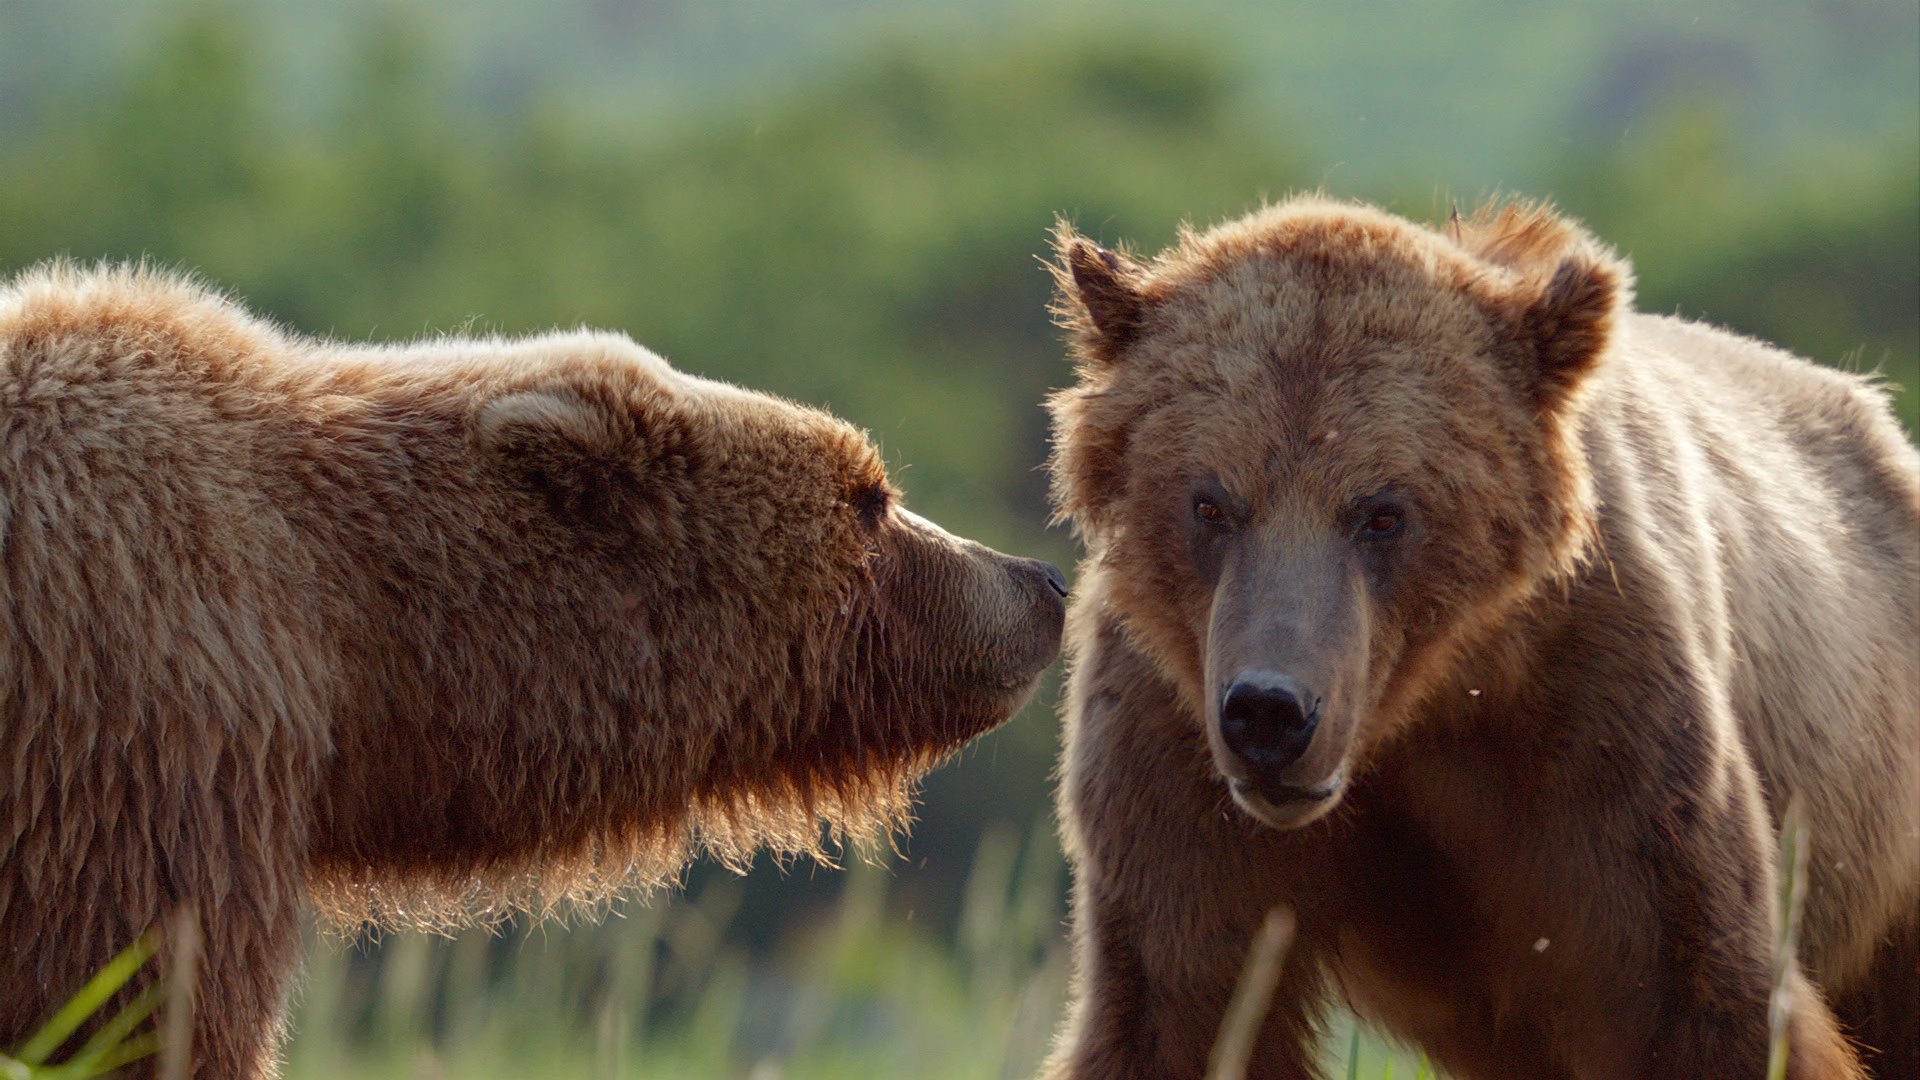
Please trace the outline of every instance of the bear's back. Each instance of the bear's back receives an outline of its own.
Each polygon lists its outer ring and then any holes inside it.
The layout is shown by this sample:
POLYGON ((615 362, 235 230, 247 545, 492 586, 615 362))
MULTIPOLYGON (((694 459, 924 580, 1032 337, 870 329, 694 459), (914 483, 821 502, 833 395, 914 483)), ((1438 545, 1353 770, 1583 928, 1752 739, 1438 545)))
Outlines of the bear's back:
POLYGON ((1760 771, 1776 821, 1789 795, 1801 794, 1813 843, 1812 889, 1804 933, 1814 966, 1851 978, 1869 961, 1871 941, 1848 941, 1847 924, 1870 912, 1879 916, 1920 881, 1920 809, 1900 796, 1920 769, 1920 655, 1920 463, 1875 384, 1730 333, 1673 317, 1632 316, 1617 353, 1594 385, 1586 439, 1600 502, 1601 554, 1629 571, 1686 630, 1727 687, 1735 725, 1760 771))
POLYGON ((0 522, 47 535, 46 548, 5 545, 9 563, 30 558, 84 565, 104 580, 119 561, 144 561, 143 550, 175 545, 168 555, 184 559, 212 558, 223 540, 240 540, 273 515, 272 499, 260 480, 269 469, 265 448, 283 420, 265 384, 287 342, 274 328, 248 315, 216 293, 177 275, 131 266, 88 268, 53 262, 27 271, 0 287, 0 522))
MULTIPOLYGON (((216 719, 256 733, 264 746, 295 729, 303 740, 322 739, 319 630, 312 555, 289 520, 273 453, 285 422, 265 381, 287 339, 218 295, 179 276, 133 267, 83 269, 59 262, 29 270, 0 287, 0 651, 18 678, 0 689, 0 727, 31 743, 36 731, 59 730, 86 746, 102 733, 119 732, 121 746, 149 746, 169 735, 133 740, 132 730, 178 726, 186 743, 213 745, 187 729, 216 719)), ((25 761, 46 764, 53 758, 28 752, 25 761)))

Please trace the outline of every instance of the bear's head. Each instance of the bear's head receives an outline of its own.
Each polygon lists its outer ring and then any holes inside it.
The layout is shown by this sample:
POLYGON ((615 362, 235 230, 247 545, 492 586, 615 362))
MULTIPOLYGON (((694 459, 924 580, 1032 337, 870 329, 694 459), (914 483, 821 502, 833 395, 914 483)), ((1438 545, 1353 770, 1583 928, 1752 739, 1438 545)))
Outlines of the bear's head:
POLYGON ((604 578, 626 589, 632 664, 652 667, 640 715, 675 727, 704 772, 691 798, 738 809, 749 831, 765 831, 770 806, 799 805, 809 832, 820 817, 861 818, 898 776, 915 774, 1016 712, 1057 654, 1067 585, 1057 569, 1036 560, 1010 557, 949 533, 905 508, 874 446, 862 432, 822 411, 676 371, 623 339, 602 338, 608 353, 488 397, 473 417, 474 438, 500 479, 554 546, 605 560, 604 578))
POLYGON ((1593 493, 1577 443, 1584 380, 1602 360, 1630 296, 1630 271, 1577 227, 1541 207, 1488 208, 1442 234, 1368 208, 1303 197, 1199 234, 1184 230, 1175 246, 1148 262, 1099 247, 1063 224, 1056 233, 1057 312, 1079 366, 1079 384, 1052 397, 1056 447, 1052 463, 1056 510, 1083 532, 1099 603, 1106 605, 1189 704, 1219 772, 1242 809, 1276 828, 1303 826, 1335 807, 1346 785, 1434 687, 1444 661, 1525 598, 1580 562, 1592 532, 1593 493))
POLYGON ((676 875, 695 846, 739 865, 759 848, 822 854, 823 833, 870 839, 905 820, 914 779, 1021 707, 1058 652, 1067 582, 1047 563, 999 554, 907 511, 867 436, 822 411, 679 372, 622 336, 581 332, 510 342, 448 341, 372 367, 379 385, 338 399, 363 415, 326 441, 327 453, 372 440, 374 468, 404 468, 402 476, 343 484, 342 520, 365 524, 374 556, 343 575, 370 574, 364 649, 347 662, 378 722, 338 728, 322 822, 320 906, 340 922, 456 923, 524 905, 595 901, 676 875))

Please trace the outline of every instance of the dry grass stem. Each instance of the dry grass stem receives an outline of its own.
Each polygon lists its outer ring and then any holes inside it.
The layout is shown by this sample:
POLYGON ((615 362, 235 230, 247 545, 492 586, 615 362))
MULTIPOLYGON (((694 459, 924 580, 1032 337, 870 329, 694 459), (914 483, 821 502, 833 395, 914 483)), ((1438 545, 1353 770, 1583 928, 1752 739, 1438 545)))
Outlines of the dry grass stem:
POLYGON ((1295 934, 1295 919, 1292 910, 1281 905, 1270 910, 1251 944, 1245 965, 1229 1005, 1209 1063, 1208 1080, 1243 1080, 1262 1024, 1269 1010, 1279 979, 1284 959, 1295 934))

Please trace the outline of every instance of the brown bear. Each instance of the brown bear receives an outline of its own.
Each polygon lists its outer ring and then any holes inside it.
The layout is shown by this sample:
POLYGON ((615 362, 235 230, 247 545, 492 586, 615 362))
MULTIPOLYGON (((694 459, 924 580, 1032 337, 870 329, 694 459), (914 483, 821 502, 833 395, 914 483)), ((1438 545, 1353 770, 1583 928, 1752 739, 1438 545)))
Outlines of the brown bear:
POLYGON ((1316 1021, 1333 992, 1459 1077, 1762 1077, 1767 1066, 1776 920, 1775 828, 1790 797, 1802 800, 1811 841, 1799 951, 1782 973, 1794 1077, 1857 1077, 1862 1057, 1884 1077, 1914 1078, 1920 1042, 1920 465, 1874 384, 1707 326, 1632 312, 1629 267, 1573 223, 1542 207, 1508 204, 1435 231, 1370 208, 1305 196, 1179 241, 1149 262, 1102 249, 1063 225, 1057 235, 1057 313, 1068 331, 1080 382, 1054 396, 1056 506, 1083 534, 1088 556, 1069 618, 1070 685, 1060 813, 1074 870, 1075 1004, 1050 1068, 1057 1078, 1200 1076, 1255 928, 1276 905, 1293 909, 1298 931, 1250 1065, 1258 1077, 1312 1077, 1316 1021))
POLYGON ((294 337, 194 283, 158 272, 51 265, 0 286, 0 771, 0 1047, 14 1047, 115 952, 184 907, 203 930, 192 1048, 196 1077, 270 1076, 307 898, 336 920, 443 926, 565 900, 592 902, 675 875, 697 844, 738 861, 758 846, 817 851, 823 823, 857 838, 900 821, 912 778, 1019 708, 1057 652, 1066 586, 1057 569, 960 540, 904 510, 867 438, 823 412, 679 373, 623 336, 579 331, 516 340, 448 338, 389 348, 294 337))

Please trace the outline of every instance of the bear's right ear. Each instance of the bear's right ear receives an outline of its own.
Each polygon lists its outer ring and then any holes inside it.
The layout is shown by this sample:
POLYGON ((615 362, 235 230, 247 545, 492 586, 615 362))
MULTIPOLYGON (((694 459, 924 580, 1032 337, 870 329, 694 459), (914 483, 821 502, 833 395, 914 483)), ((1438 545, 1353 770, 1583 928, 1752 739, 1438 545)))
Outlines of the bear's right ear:
POLYGON ((622 501, 622 493, 633 487, 645 443, 641 420, 627 401, 610 400, 570 386, 512 391, 483 404, 473 418, 472 436, 484 459, 518 482, 543 494, 558 514, 600 525, 622 501))
POLYGON ((1545 203, 1514 202, 1483 207, 1463 223, 1456 214, 1450 226, 1455 240, 1472 254, 1508 273, 1490 280, 1489 308, 1514 331, 1528 359, 1525 377, 1535 406, 1549 412, 1564 404, 1603 361, 1634 302, 1632 266, 1580 226, 1545 203))
POLYGON ((1137 335, 1148 307, 1142 292, 1147 272, 1126 256, 1094 244, 1063 221, 1056 224, 1053 236, 1055 259, 1049 266, 1055 279, 1055 297, 1050 309, 1057 324, 1069 332, 1082 359, 1109 363, 1137 335))
POLYGON ((1549 276, 1537 277, 1521 286, 1517 322, 1536 360, 1533 391, 1536 405, 1546 411, 1560 406, 1602 362, 1633 299, 1632 271, 1620 260, 1591 242, 1584 242, 1563 255, 1549 276))

